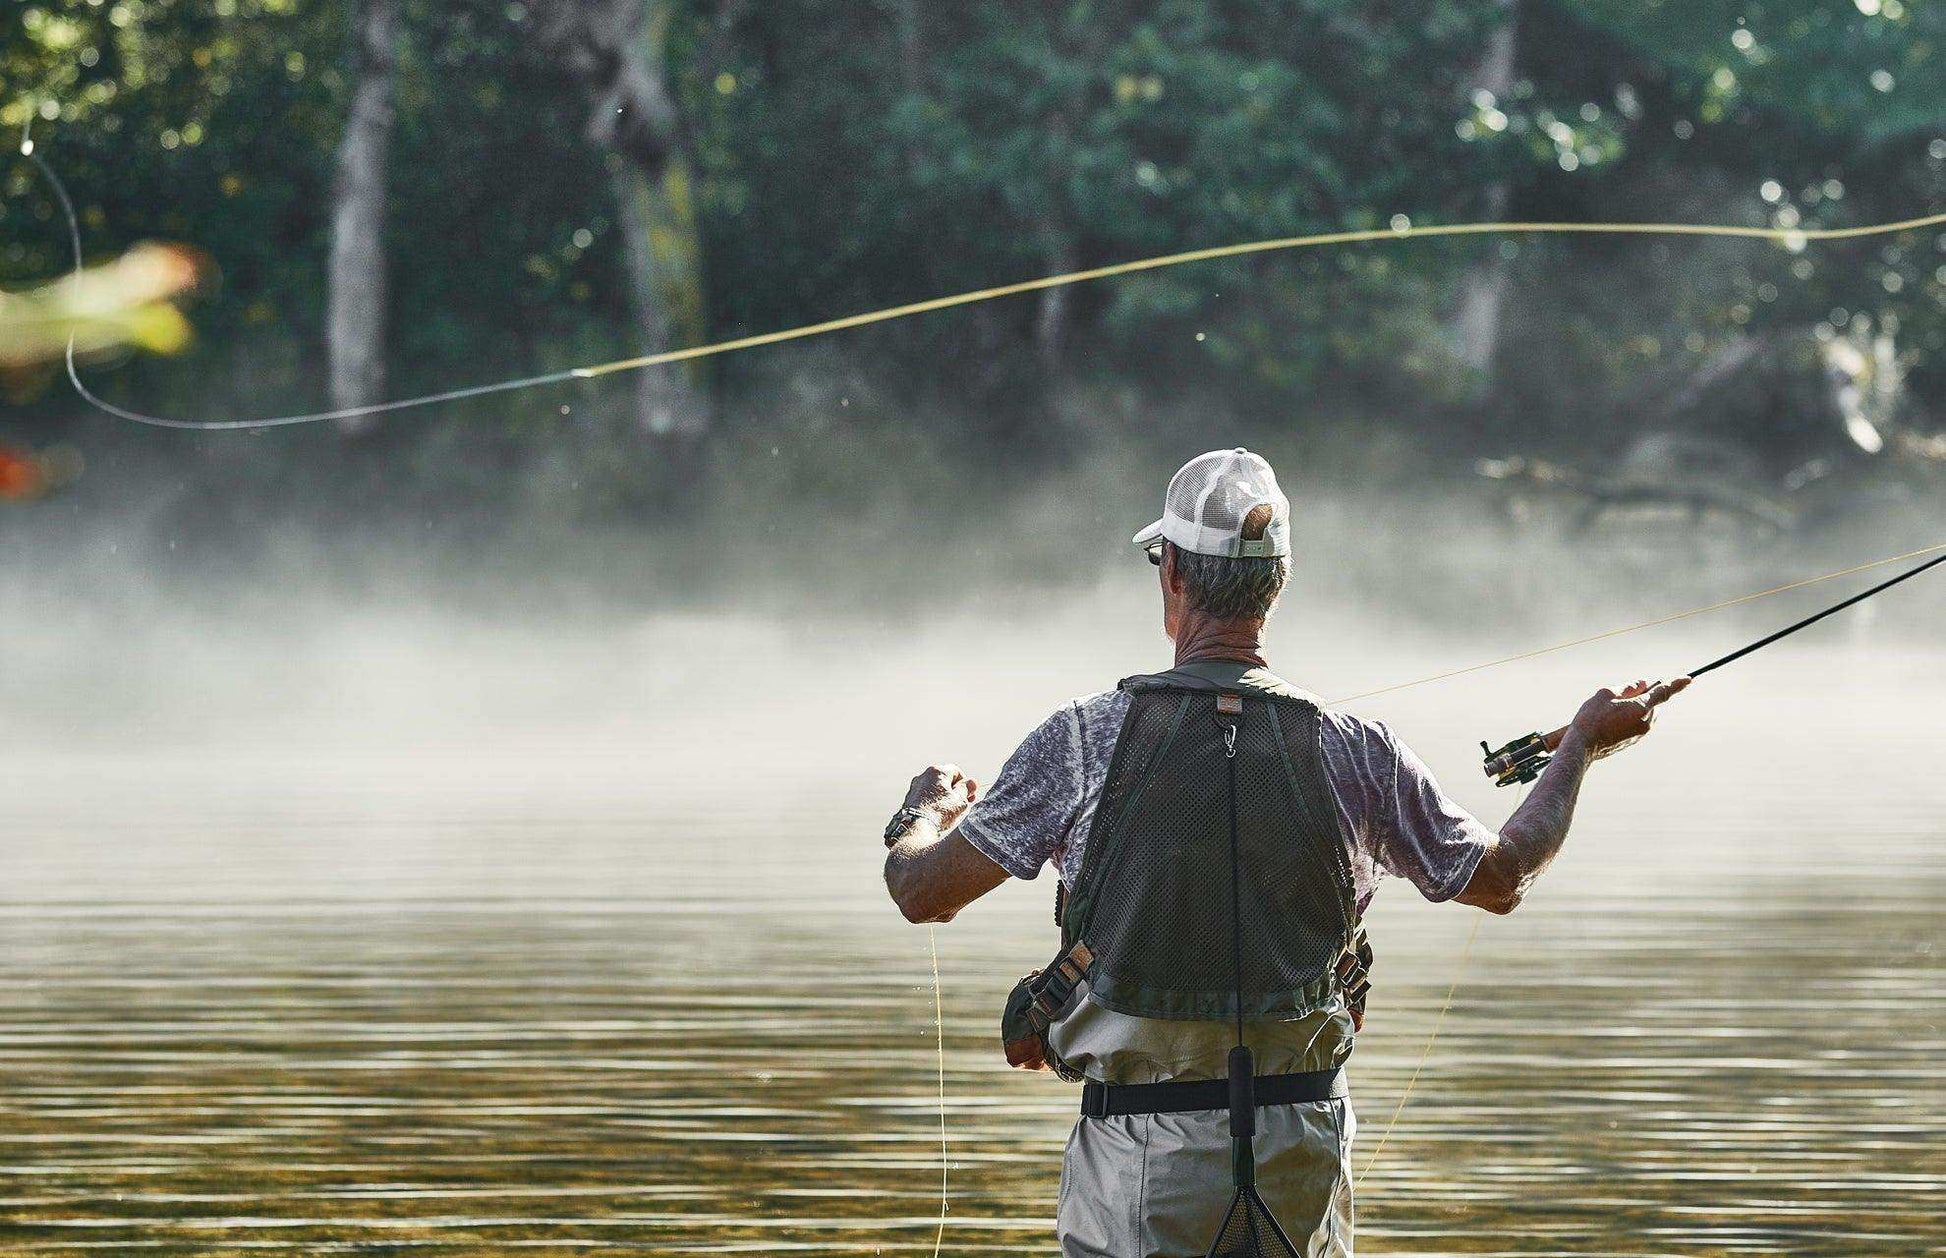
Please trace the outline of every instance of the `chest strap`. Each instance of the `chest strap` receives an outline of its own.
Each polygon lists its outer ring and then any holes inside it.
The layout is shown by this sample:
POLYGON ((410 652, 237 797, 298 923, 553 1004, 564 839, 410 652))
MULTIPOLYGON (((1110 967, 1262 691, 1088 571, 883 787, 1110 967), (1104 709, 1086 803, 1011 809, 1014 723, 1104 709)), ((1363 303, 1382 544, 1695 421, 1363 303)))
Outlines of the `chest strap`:
MULTIPOLYGON (((1113 1085, 1088 1080, 1083 1087, 1081 1111, 1083 1117, 1100 1118, 1114 1116, 1163 1114, 1225 1109, 1231 1103, 1229 1079, 1158 1082, 1149 1084, 1113 1085)), ((1348 1080, 1341 1067, 1325 1071, 1258 1076, 1253 1081, 1256 1106, 1260 1107, 1343 1099, 1349 1096, 1348 1080)))

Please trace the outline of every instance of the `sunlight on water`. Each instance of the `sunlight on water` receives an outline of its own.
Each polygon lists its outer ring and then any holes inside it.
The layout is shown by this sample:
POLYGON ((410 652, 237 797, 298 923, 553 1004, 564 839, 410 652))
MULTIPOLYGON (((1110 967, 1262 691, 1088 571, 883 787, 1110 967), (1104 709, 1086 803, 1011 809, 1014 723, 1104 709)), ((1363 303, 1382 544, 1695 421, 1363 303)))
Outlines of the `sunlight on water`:
MULTIPOLYGON (((936 1080, 925 938, 882 902, 875 834, 913 768, 946 753, 987 777, 1017 736, 1061 699, 1153 662, 1152 636, 1100 639, 1021 626, 860 642, 742 629, 717 641, 674 623, 558 657, 539 675, 522 652, 419 671, 404 691, 381 658, 365 680, 337 678, 331 709, 221 697, 228 723, 205 722, 179 697, 53 729, 0 765, 0 1241, 8 1252, 589 1252, 930 1254, 938 1210, 936 1080)), ((1485 923, 1424 1077, 1359 1197, 1361 1253, 1907 1255, 1937 1244, 1946 1169, 1938 908, 1946 888, 1946 777, 1938 772, 1941 657, 1830 638, 1697 686, 1643 747, 1595 771, 1570 849, 1521 913, 1485 923)), ((939 932, 947 1027, 952 1254, 1047 1252, 1061 1145, 1077 1101, 1071 1087, 1006 1070, 995 1039, 1000 996, 1053 939, 1047 879, 1006 889, 939 932)), ((1470 805, 1497 821, 1512 799, 1477 783, 1475 744, 1553 722, 1594 684, 1719 645, 1701 634, 1604 648, 1374 702, 1470 805)), ((1392 884, 1372 914, 1380 960, 1372 1022, 1353 1061, 1361 1167, 1425 1043, 1470 920, 1465 909, 1424 906, 1392 884)), ((1423 646, 1352 657, 1292 630, 1276 658, 1296 680, 1336 694, 1454 662, 1423 646)))

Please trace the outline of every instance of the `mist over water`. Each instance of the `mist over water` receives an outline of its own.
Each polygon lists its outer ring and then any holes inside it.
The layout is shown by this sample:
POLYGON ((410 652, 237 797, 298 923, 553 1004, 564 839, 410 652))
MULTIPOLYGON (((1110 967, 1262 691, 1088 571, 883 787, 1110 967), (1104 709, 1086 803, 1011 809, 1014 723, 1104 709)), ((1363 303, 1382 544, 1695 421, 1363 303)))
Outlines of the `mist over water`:
MULTIPOLYGON (((1149 567, 1101 528, 1101 561, 1060 576, 923 580, 875 594, 745 587, 655 610, 653 594, 526 600, 512 578, 494 601, 401 580, 363 595, 266 582, 11 579, 0 691, 0 1239, 23 1253, 118 1247, 187 1254, 247 1246, 311 1253, 372 1244, 491 1254, 522 1244, 664 1253, 929 1253, 937 1206, 937 1121, 926 939, 884 900, 876 834, 914 770, 948 758, 988 781, 1016 741, 1063 700, 1167 663, 1149 567)), ((1669 706, 1651 739, 1593 771, 1568 850, 1518 915, 1484 922, 1463 975, 1455 966, 1473 914, 1385 885, 1372 912, 1379 986, 1354 1065, 1364 1167, 1457 974, 1456 999, 1410 1104, 1360 1192, 1361 1247, 1379 1253, 1908 1253, 1935 1239, 1941 1165, 1938 904, 1946 886, 1938 593, 1920 583, 1707 679, 1669 706)), ((1320 507, 1269 645, 1274 667, 1325 697, 1351 695, 1892 552, 1892 547, 1702 563, 1669 542, 1572 548, 1395 518, 1381 530, 1333 530, 1320 507)), ((994 1038, 1000 996, 1054 939, 1049 878, 1007 886, 942 929, 953 1196, 945 1252, 1044 1252, 1072 1090, 1005 1070, 994 1038)), ((1515 800, 1479 776, 1477 744, 1559 724, 1594 686, 1688 668, 1893 571, 1887 568, 1722 613, 1350 705, 1393 725, 1462 801, 1496 823, 1515 800)))
MULTIPOLYGON (((935 1255, 1046 1253, 1073 1088, 1002 1066, 996 1016, 1012 980, 1051 952, 1053 878, 1006 885, 935 933, 905 924, 882 889, 880 831, 912 772, 947 759, 989 782, 1019 738, 1067 698, 1167 664, 1152 571, 1127 544, 1184 458, 1242 444, 1269 458, 1293 502, 1294 575, 1269 653, 1290 680, 1392 725, 1462 802, 1498 824, 1518 798, 1482 779, 1478 747, 1560 724, 1596 686, 1680 673, 1890 574, 1892 567, 1424 686, 1394 686, 1946 541, 1946 238, 1929 216, 1946 202, 1946 4, 1475 4, 1399 7, 671 4, 658 0, 25 3, 0 24, 0 1254, 935 1255), (374 421, 250 428, 270 416, 417 397, 374 421), (1390 230, 1391 238, 1224 256, 1227 244, 1390 230), (639 373, 568 370, 682 349, 702 355, 639 373)), ((1946 875, 1946 567, 1689 689, 1646 741, 1592 771, 1568 848, 1515 916, 1495 919, 1383 885, 1370 912, 1376 987, 1353 1062, 1360 1253, 1843 1258, 1946 1252, 1946 989, 1939 960, 1946 875)))
MULTIPOLYGON (((854 598, 848 569, 877 556, 813 549, 788 579, 740 582, 686 600, 582 571, 572 595, 503 575, 465 585, 412 565, 406 548, 368 566, 385 577, 358 593, 298 575, 143 576, 132 567, 10 575, 0 705, 7 848, 0 898, 12 902, 445 900, 490 897, 831 895, 881 914, 874 845, 864 841, 920 766, 949 759, 988 782, 1016 741, 1065 699, 1167 664, 1152 572, 1115 529, 1100 562, 1074 561, 1081 572, 952 577, 949 551, 927 557, 937 572, 854 598)), ((1626 625, 1889 553, 1889 549, 1723 551, 1713 562, 1677 533, 1592 538, 1580 550, 1559 536, 1494 532, 1451 503, 1357 514, 1342 495, 1316 494, 1302 504, 1293 581, 1268 638, 1273 667, 1327 699, 1352 696, 1626 625)), ((1747 800, 1800 791, 1837 799, 1869 794, 1881 819, 1926 816, 1938 750, 1946 582, 1924 577, 1706 679, 1670 709, 1651 743, 1601 767, 1581 829, 1596 836, 1616 817, 1701 830, 1685 842, 1639 845, 1622 867, 1636 875, 1704 859, 1739 866, 1747 800), (1607 792, 1628 798, 1625 812, 1598 806, 1607 792)), ((1477 744, 1561 724, 1595 686, 1679 673, 1901 569, 1890 566, 1688 620, 1351 703, 1350 711, 1390 721, 1457 796, 1491 822, 1511 804, 1479 777, 1477 744)), ((1848 842, 1922 862, 1898 827, 1854 833, 1848 842)), ((1824 838, 1795 824, 1768 841, 1814 858, 1824 838)))

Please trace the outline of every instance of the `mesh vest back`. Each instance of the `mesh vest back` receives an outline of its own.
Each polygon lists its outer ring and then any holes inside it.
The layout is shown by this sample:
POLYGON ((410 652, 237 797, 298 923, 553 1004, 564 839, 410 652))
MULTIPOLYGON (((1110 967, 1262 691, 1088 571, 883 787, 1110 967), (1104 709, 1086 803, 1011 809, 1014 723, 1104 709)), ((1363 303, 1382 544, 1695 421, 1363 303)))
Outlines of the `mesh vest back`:
POLYGON ((1062 924, 1067 939, 1085 941, 1095 956, 1089 974, 1091 993, 1110 1008, 1136 1016, 1214 1020, 1235 1017, 1225 725, 1236 722, 1243 1017, 1296 1017, 1324 1005, 1336 991, 1336 964, 1357 925, 1352 879, 1318 744, 1320 715, 1316 703, 1264 672, 1228 664, 1194 666, 1122 683, 1132 696, 1062 924), (1218 714, 1219 695, 1242 696, 1240 715, 1218 714))

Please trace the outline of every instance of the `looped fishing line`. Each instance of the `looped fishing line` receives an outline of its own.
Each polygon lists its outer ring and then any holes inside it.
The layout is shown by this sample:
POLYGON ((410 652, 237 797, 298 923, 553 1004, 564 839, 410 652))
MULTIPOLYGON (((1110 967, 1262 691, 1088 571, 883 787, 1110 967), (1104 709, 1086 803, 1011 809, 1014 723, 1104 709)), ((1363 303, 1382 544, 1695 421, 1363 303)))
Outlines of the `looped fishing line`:
MULTIPOLYGON (((1781 229, 1720 224, 1613 222, 1505 221, 1316 233, 1179 252, 1000 285, 761 334, 367 405, 290 415, 233 420, 183 420, 145 414, 112 404, 90 391, 78 374, 72 334, 67 344, 66 369, 71 385, 86 402, 113 417, 148 426, 197 431, 237 431, 352 419, 696 360, 1053 288, 1194 263, 1265 253, 1378 241, 1488 235, 1639 235, 1712 237, 1774 241, 1794 246, 1875 236, 1946 225, 1946 212, 1895 221, 1832 229, 1781 229)), ((1944 543, 1605 632, 1334 700, 1345 703, 1448 679, 1673 622, 1945 549, 1944 543)), ((941 1252, 948 1209, 949 1148, 946 1117, 943 994, 938 971, 936 933, 930 928, 941 1146, 941 1207, 933 1258, 941 1252)), ((1354 1185, 1361 1184, 1384 1148, 1431 1052, 1456 991, 1480 923, 1477 918, 1461 953, 1456 972, 1420 1058, 1379 1141, 1354 1185)), ((65 185, 24 134, 20 152, 42 172, 55 192, 68 226, 75 277, 85 269, 78 219, 65 185)))
MULTIPOLYGON (((1380 241, 1488 235, 1643 235, 1713 237, 1774 241, 1795 245, 1853 239, 1946 225, 1946 213, 1847 228, 1793 229, 1683 223, 1507 221, 1326 232, 1190 250, 1010 283, 739 338, 373 404, 290 415, 232 420, 183 420, 146 414, 109 403, 89 390, 78 374, 71 335, 65 361, 70 384, 84 400, 103 412, 129 422, 179 430, 228 431, 278 427, 360 418, 466 399, 696 360, 1043 290, 1194 263, 1266 253, 1380 241)), ((31 144, 23 140, 22 155, 32 161, 54 188, 68 224, 76 277, 84 270, 79 224, 70 197, 55 171, 31 144)))
POLYGON ((939 1218, 932 1258, 939 1258, 949 1207, 948 1176, 949 1172, 949 1152, 946 1103, 946 1072, 943 1021, 943 996, 938 959, 936 925, 928 923, 928 937, 934 998, 935 1038, 937 1061, 941 1196, 939 1218))
POLYGON ((1485 915, 1476 913, 1455 964, 1453 976, 1421 1053, 1402 1091, 1388 1122, 1379 1139, 1353 1183, 1354 1192, 1360 1187, 1378 1161, 1392 1134, 1437 1041, 1447 1014, 1450 1010, 1485 915))

